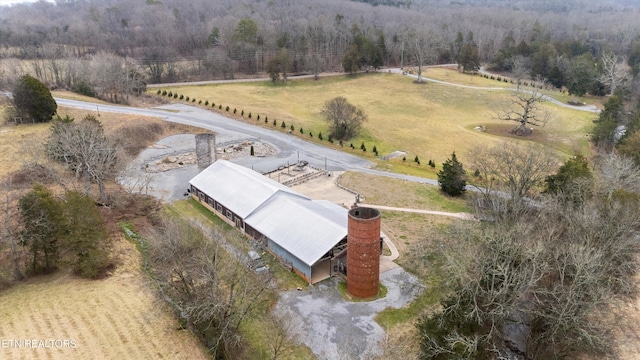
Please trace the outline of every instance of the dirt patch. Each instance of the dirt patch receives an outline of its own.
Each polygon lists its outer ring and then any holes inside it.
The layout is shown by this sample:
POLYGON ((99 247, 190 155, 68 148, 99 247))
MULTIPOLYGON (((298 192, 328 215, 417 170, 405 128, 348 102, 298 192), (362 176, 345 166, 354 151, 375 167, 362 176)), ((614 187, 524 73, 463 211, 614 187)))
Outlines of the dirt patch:
MULTIPOLYGON (((251 156, 251 148, 253 148, 253 156, 258 157, 267 157, 275 155, 275 149, 268 144, 260 141, 246 141, 226 144, 216 148, 216 159, 230 160, 231 159, 251 156)), ((197 159, 195 151, 186 151, 188 152, 168 155, 157 160, 150 162, 145 165, 145 170, 150 173, 163 172, 180 168, 186 166, 197 164, 197 159)), ((156 144, 155 148, 159 148, 156 144)))
POLYGON ((350 208, 355 200, 355 194, 341 188, 336 185, 336 181, 340 174, 340 172, 330 172, 328 176, 325 174, 305 182, 292 186, 293 189, 315 200, 327 200, 333 202, 346 208, 350 208))

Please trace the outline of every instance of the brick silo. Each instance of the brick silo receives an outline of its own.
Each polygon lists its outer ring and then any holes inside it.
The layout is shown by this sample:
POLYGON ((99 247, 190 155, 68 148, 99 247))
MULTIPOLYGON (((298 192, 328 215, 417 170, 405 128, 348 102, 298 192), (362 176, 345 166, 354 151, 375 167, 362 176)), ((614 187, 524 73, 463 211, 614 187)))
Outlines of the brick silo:
POLYGON ((364 298, 374 297, 378 294, 379 288, 380 257, 381 253, 380 240, 380 230, 381 218, 380 213, 377 209, 362 207, 357 207, 349 210, 348 225, 347 252, 347 289, 348 293, 355 297, 364 298))

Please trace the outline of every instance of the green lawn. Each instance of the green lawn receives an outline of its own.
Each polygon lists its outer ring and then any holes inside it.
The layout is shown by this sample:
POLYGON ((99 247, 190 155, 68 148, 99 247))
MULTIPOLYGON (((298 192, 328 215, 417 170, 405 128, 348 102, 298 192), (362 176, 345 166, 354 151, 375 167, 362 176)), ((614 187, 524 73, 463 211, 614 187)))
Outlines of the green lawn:
MULTIPOLYGON (((481 144, 496 144, 511 136, 508 131, 517 124, 495 119, 494 112, 509 96, 509 92, 502 90, 476 90, 432 83, 418 85, 413 83, 412 78, 386 73, 365 74, 290 81, 286 84, 274 84, 267 82, 172 87, 165 90, 204 101, 214 102, 217 106, 230 107, 230 115, 236 108, 238 118, 241 111, 245 112, 244 120, 273 128, 273 119, 277 119, 277 130, 283 120, 287 127, 294 124, 296 136, 300 136, 299 127, 305 128, 305 138, 309 139, 308 130, 313 132, 315 142, 319 131, 323 133, 327 145, 327 126, 320 113, 323 103, 337 96, 344 96, 352 103, 364 109, 368 117, 360 136, 347 142, 343 149, 364 156, 373 157, 371 150, 375 144, 381 156, 400 149, 408 152, 407 159, 412 161, 417 154, 423 165, 410 167, 399 159, 392 161, 380 161, 380 167, 398 171, 420 174, 429 173, 426 164, 430 158, 440 166, 455 150, 463 162, 474 146, 481 144), (366 154, 358 149, 363 141, 369 150, 366 154), (480 125, 487 127, 487 133, 473 129, 480 125), (349 150, 349 143, 353 143, 357 150, 349 150), (269 120, 268 124, 263 123, 266 115, 269 120), (258 113, 262 120, 256 121, 258 113), (247 119, 250 112, 253 119, 247 119)), ((515 138, 525 143, 532 141, 543 143, 557 150, 566 156, 577 151, 588 153, 587 134, 591 128, 595 114, 567 109, 547 103, 543 106, 556 113, 556 119, 544 128, 536 128, 536 134, 530 138, 515 138)), ((464 82, 472 76, 445 69, 428 69, 426 76, 448 77, 450 81, 464 82), (441 74, 446 71, 450 72, 448 76, 441 74)), ((490 85, 492 81, 475 76, 473 82, 481 86, 490 85)), ((433 172, 424 176, 434 177, 433 172)), ((502 85, 494 81, 496 86, 502 85)))

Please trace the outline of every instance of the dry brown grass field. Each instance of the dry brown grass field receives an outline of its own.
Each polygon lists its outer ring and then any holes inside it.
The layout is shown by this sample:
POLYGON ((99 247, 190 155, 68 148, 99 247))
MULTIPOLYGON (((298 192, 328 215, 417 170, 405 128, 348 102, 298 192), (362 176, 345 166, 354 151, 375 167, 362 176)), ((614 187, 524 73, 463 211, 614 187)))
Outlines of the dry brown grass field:
MULTIPOLYGON (((19 169, 26 162, 41 160, 44 156, 44 150, 42 145, 46 142, 50 124, 24 124, 16 125, 9 123, 0 126, 0 178, 19 169)), ((201 132, 201 130, 178 124, 168 123, 160 119, 133 115, 110 113, 102 113, 97 118, 102 124, 107 135, 111 134, 120 138, 131 137, 136 139, 135 150, 139 150, 166 136, 179 133, 192 133, 201 132)), ((87 115, 97 116, 97 113, 72 108, 58 107, 58 114, 63 117, 67 115, 77 120, 81 119, 87 115)))
MULTIPOLYGON (((439 164, 446 160, 453 150, 457 152, 462 161, 474 146, 481 144, 496 144, 509 137, 509 130, 515 127, 516 122, 504 122, 495 118, 493 109, 500 107, 509 96, 509 91, 470 89, 434 83, 415 85, 412 78, 382 72, 347 76, 326 77, 316 81, 308 79, 290 81, 286 84, 273 84, 269 82, 167 87, 166 90, 203 101, 213 102, 226 108, 244 110, 246 121, 248 113, 252 112, 252 121, 263 126, 272 126, 256 119, 257 114, 268 116, 270 124, 275 117, 279 125, 284 120, 288 126, 293 124, 297 130, 303 126, 306 135, 311 130, 316 140, 320 131, 327 138, 327 125, 322 118, 320 111, 326 101, 337 96, 344 96, 353 104, 364 109, 368 116, 360 137, 350 140, 357 148, 363 141, 370 150, 375 144, 381 155, 397 150, 409 151, 408 159, 412 159, 417 154, 422 159, 432 159, 439 164), (475 131, 475 126, 487 126, 488 132, 475 131)), ((536 128, 536 136, 516 139, 525 143, 538 142, 557 150, 563 156, 576 152, 589 153, 589 145, 586 137, 597 114, 573 110, 546 103, 544 108, 556 113, 556 119, 543 128, 536 128)), ((426 74, 462 83, 471 78, 481 86, 502 86, 497 82, 462 74, 450 69, 429 69, 426 74)))
POLYGON ((189 331, 179 329, 177 321, 168 311, 161 300, 157 299, 144 274, 140 271, 140 255, 135 247, 121 236, 116 242, 115 251, 119 264, 112 276, 102 280, 83 280, 64 272, 34 278, 0 293, 0 342, 0 358, 7 359, 208 359, 206 352, 189 331), (27 340, 73 340, 75 347, 65 347, 60 342, 57 349, 54 344, 46 348, 32 346, 27 340), (14 340, 20 343, 20 349, 7 342, 14 340))
MULTIPOLYGON (((113 222, 107 225, 115 235, 114 249, 115 269, 112 275, 102 280, 83 280, 63 270, 51 275, 34 277, 0 292, 0 359, 206 359, 210 357, 190 332, 178 329, 178 323, 163 302, 157 299, 148 279, 140 270, 140 256, 135 246, 125 240, 113 222), (56 348, 56 343, 47 343, 48 340, 73 340, 75 348, 56 348), (42 345, 50 348, 27 348, 36 346, 25 343, 32 340, 43 340, 42 345)), ((0 127, 0 179, 22 167, 25 163, 44 160, 43 143, 46 139, 50 124, 5 124, 0 127)), ((108 134, 117 134, 123 136, 135 136, 140 142, 139 147, 145 147, 170 134, 192 132, 197 130, 185 126, 169 124, 159 119, 107 113, 103 113, 99 118, 108 134)), ((78 120, 85 116, 88 112, 67 108, 59 108, 59 115, 68 115, 78 120)), ((110 188, 115 190, 113 183, 110 188)))

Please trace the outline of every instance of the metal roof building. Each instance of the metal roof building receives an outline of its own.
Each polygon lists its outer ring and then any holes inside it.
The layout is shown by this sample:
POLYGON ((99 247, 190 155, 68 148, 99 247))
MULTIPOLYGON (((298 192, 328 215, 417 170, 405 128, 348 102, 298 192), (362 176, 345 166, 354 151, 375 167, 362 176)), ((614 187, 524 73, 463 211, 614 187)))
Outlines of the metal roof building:
POLYGON ((310 283, 314 283, 330 276, 335 272, 331 261, 346 248, 348 210, 328 201, 315 201, 263 175, 241 166, 224 160, 218 160, 190 181, 192 196, 197 199, 220 217, 241 230, 247 235, 261 242, 284 263, 310 283))

